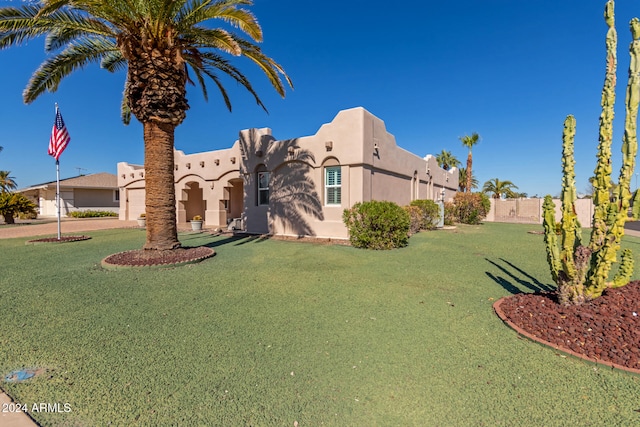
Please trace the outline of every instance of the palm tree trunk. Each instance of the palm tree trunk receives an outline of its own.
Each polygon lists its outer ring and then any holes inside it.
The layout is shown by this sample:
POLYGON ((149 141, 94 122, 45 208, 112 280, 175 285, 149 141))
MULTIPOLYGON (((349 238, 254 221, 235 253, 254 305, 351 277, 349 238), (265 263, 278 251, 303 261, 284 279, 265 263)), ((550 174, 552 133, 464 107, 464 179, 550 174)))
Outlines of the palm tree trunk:
POLYGON ((471 149, 469 149, 468 158, 467 157, 466 178, 466 187, 465 192, 469 193, 471 192, 472 182, 472 154, 471 149))
POLYGON ((174 186, 174 137, 175 125, 168 123, 159 123, 152 120, 144 123, 145 159, 145 184, 146 194, 145 198, 146 210, 146 242, 143 249, 150 250, 169 250, 181 247, 177 235, 176 212, 176 206, 174 186))

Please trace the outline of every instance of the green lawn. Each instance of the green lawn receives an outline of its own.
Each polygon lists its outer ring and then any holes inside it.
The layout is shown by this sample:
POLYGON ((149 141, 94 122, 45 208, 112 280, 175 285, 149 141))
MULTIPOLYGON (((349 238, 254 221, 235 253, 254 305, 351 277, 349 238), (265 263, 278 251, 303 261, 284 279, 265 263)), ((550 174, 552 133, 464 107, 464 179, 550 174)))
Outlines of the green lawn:
MULTIPOLYGON (((492 224, 459 227, 455 230, 420 233, 412 237, 406 249, 376 252, 344 247, 246 238, 238 239, 188 234, 180 236, 184 246, 212 245, 218 255, 199 264, 172 269, 108 271, 100 268, 100 259, 113 253, 143 246, 144 232, 134 229, 89 232, 92 240, 67 244, 25 245, 25 239, 0 240, 0 372, 3 376, 17 368, 46 368, 48 373, 22 383, 0 382, 0 387, 21 403, 68 403, 72 412, 31 414, 44 426, 149 426, 154 425, 217 426, 309 426, 627 426, 640 424, 640 377, 566 357, 553 350, 520 338, 494 315, 492 302, 513 292, 549 289, 551 283, 541 236, 526 233, 541 226, 492 224)), ((636 250, 636 265, 640 265, 640 239, 626 238, 625 244, 636 250)))

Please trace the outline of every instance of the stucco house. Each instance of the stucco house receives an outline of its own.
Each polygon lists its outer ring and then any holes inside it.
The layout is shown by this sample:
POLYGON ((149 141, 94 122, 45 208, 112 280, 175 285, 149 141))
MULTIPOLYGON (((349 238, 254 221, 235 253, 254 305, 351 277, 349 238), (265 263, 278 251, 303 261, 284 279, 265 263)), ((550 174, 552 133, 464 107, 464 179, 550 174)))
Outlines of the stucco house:
MULTIPOLYGON (((397 146, 394 136, 387 132, 383 121, 359 107, 339 112, 332 122, 322 125, 315 135, 278 141, 268 128, 243 130, 231 148, 189 155, 175 150, 175 182, 178 224, 185 224, 196 215, 202 216, 207 227, 232 228, 250 233, 295 236, 310 236, 336 238, 348 238, 347 230, 342 221, 343 210, 358 202, 373 200, 388 200, 405 206, 415 199, 441 200, 443 190, 445 199, 450 201, 458 187, 458 169, 446 171, 438 166, 434 156, 419 157, 397 146)), ((120 190, 120 220, 133 220, 145 211, 145 167, 122 162, 117 164, 117 177, 120 190)))
MULTIPOLYGON (((120 204, 119 197, 118 181, 116 175, 109 173, 97 173, 60 180, 61 216, 66 216, 73 211, 89 210, 118 212, 120 204)), ((38 207, 38 215, 43 216, 56 216, 56 181, 31 186, 18 191, 34 202, 38 207)))

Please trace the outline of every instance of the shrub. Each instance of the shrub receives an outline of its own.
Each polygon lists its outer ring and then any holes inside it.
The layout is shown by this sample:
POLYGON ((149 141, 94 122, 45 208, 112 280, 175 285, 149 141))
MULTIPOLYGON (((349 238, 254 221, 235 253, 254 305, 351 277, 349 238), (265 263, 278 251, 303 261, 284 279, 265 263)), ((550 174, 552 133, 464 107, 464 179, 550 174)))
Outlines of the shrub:
POLYGON ((428 230, 432 230, 436 228, 439 217, 439 206, 434 201, 430 200, 413 200, 410 205, 420 208, 422 214, 422 218, 421 229, 428 230))
POLYGON ((115 212, 109 211, 101 211, 85 210, 83 211, 72 211, 67 215, 74 218, 84 218, 105 217, 115 217, 119 215, 115 212))
POLYGON ((18 214, 18 218, 22 220, 27 220, 36 219, 37 217, 37 213, 35 212, 21 212, 18 214))
POLYGON ((490 201, 486 195, 481 193, 463 193, 459 192, 454 196, 455 214, 456 221, 466 224, 479 224, 486 216, 490 208, 490 201))
POLYGON ((405 211, 409 214, 410 223, 409 228, 409 234, 411 235, 416 233, 420 231, 422 227, 423 217, 423 212, 419 207, 415 206, 404 206, 405 211))
POLYGON ((445 202, 444 207, 444 225, 453 225, 454 223, 457 219, 456 217, 455 206, 453 202, 445 202))
POLYGON ((35 215, 37 206, 30 200, 21 193, 3 192, 0 195, 0 215, 2 215, 6 224, 13 224, 15 217, 21 214, 30 214, 35 215))
POLYGON ((401 207, 395 203, 386 201, 357 202, 351 209, 346 209, 343 213, 343 220, 349 231, 349 237, 352 245, 359 248, 380 249, 389 249, 403 247, 408 244, 410 221, 409 213, 401 207))

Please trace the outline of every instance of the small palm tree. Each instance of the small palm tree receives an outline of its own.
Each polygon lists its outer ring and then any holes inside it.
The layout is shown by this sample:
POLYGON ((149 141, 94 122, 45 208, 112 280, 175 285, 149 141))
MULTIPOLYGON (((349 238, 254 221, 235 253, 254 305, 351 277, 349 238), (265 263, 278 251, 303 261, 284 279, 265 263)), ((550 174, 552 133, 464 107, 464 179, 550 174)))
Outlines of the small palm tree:
POLYGON ((16 183, 15 178, 10 176, 11 171, 0 171, 0 193, 8 192, 17 188, 17 184, 16 183))
POLYGON ((507 197, 513 197, 514 193, 513 190, 519 188, 509 180, 501 181, 497 178, 495 178, 485 182, 483 187, 482 192, 491 194, 491 197, 498 199, 504 195, 507 197))
POLYGON ((466 171, 465 188, 465 192, 471 192, 472 184, 472 147, 478 143, 480 139, 479 133, 474 132, 471 136, 466 135, 459 138, 464 146, 468 147, 468 154, 466 171))
POLYGON ((23 93, 24 103, 30 103, 46 91, 55 92, 62 80, 77 69, 96 63, 108 71, 127 70, 121 116, 126 124, 133 114, 143 125, 147 227, 145 249, 166 250, 178 248, 174 175, 174 129, 184 121, 189 106, 186 97, 186 83, 198 82, 207 100, 206 78, 210 78, 219 90, 227 107, 231 110, 231 103, 218 73, 227 75, 249 91, 261 107, 265 107, 245 75, 228 60, 228 56, 244 56, 257 65, 265 74, 276 91, 283 97, 285 87, 281 78, 292 84, 282 67, 263 53, 257 44, 263 40, 262 30, 253 14, 240 6, 252 5, 252 0, 125 0, 103 1, 73 0, 44 0, 15 7, 0 7, 0 49, 5 49, 45 35, 45 51, 50 55, 33 75, 23 93), (216 28, 204 25, 213 21, 224 25, 216 28))
POLYGON ((442 152, 436 155, 436 160, 439 166, 447 171, 453 167, 458 167, 461 163, 451 152, 443 149, 442 152))
MULTIPOLYGON (((467 169, 463 167, 462 166, 459 170, 459 184, 458 182, 460 192, 465 192, 466 188, 467 181, 467 169)), ((471 187, 473 189, 477 189, 479 184, 479 183, 478 179, 474 176, 472 176, 471 187)))

